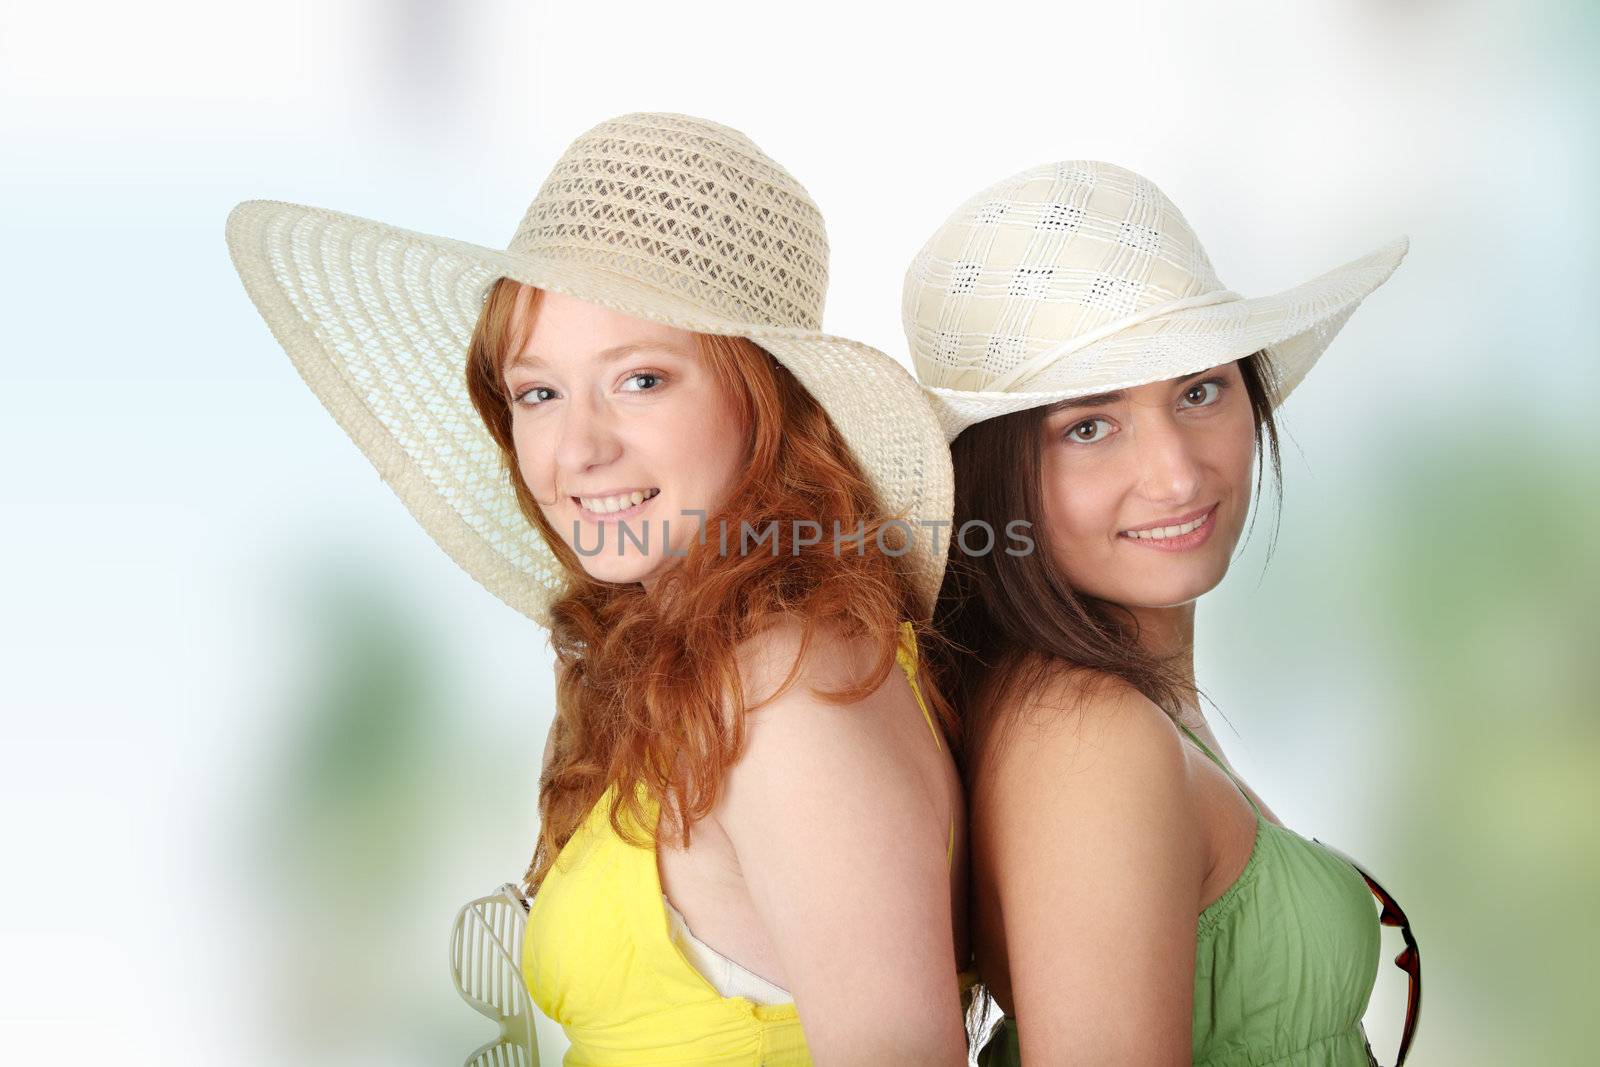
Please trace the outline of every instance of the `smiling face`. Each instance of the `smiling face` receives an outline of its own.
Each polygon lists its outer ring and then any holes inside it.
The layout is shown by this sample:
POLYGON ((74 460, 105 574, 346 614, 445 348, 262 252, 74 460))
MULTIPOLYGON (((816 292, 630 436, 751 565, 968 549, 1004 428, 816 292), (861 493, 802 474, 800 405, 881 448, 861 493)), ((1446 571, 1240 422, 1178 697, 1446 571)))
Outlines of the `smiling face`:
POLYGON ((622 314, 554 291, 544 291, 523 345, 506 360, 504 377, 511 408, 511 431, 519 473, 548 523, 575 552, 587 573, 598 581, 646 584, 676 563, 696 540, 702 519, 687 511, 715 512, 731 491, 747 448, 737 406, 702 359, 695 333, 622 314))
POLYGON ((1078 592, 1133 609, 1170 607, 1190 602, 1222 581, 1249 510, 1255 434, 1251 403, 1238 364, 1228 363, 1200 373, 1059 405, 1041 420, 1041 487, 1048 544, 1054 561, 1078 592))

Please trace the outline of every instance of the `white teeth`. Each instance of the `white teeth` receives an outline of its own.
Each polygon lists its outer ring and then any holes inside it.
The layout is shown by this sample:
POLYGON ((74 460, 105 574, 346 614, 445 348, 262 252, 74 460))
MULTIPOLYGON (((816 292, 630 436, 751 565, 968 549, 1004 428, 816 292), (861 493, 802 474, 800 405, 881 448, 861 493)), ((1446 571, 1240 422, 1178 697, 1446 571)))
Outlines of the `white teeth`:
POLYGON ((1197 519, 1185 524, 1138 531, 1127 531, 1125 535, 1133 538, 1158 540, 1171 538, 1184 535, 1197 529, 1205 523, 1209 517, 1209 512, 1197 519))
POLYGON ((580 497, 579 501, 586 510, 594 513, 605 514, 627 509, 637 505, 659 493, 659 489, 652 488, 647 490, 635 490, 629 493, 600 498, 594 497, 580 497))

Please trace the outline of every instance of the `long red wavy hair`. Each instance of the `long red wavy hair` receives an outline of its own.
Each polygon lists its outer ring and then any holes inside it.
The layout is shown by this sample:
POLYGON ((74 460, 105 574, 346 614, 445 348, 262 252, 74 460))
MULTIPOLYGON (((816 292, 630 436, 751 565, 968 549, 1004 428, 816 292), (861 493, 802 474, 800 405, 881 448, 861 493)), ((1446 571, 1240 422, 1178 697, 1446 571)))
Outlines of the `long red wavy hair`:
MULTIPOLYGON (((593 580, 547 520, 518 473, 503 366, 528 337, 543 291, 502 277, 492 285, 473 335, 467 365, 468 392, 501 453, 522 512, 549 543, 570 578, 568 592, 551 607, 551 643, 557 658, 557 707, 551 760, 539 783, 540 837, 524 883, 529 894, 537 890, 561 849, 598 800, 615 784, 608 817, 619 836, 644 846, 621 817, 625 807, 634 826, 645 825, 632 783, 643 783, 657 800, 672 796, 674 830, 687 847, 692 825, 713 810, 725 775, 744 749, 744 716, 728 709, 748 709, 736 659, 739 643, 781 616, 802 620, 801 656, 819 628, 877 645, 873 670, 855 686, 815 694, 832 703, 850 703, 874 692, 895 664, 901 621, 914 620, 920 641, 935 637, 917 614, 913 589, 891 556, 871 547, 889 518, 824 410, 796 378, 762 348, 744 337, 695 334, 700 355, 738 409, 748 448, 742 474, 722 505, 704 518, 707 532, 727 526, 734 544, 742 523, 778 530, 778 547, 722 554, 714 535, 695 545, 647 591, 638 584, 617 585, 593 580), (864 530, 866 551, 832 548, 833 521, 846 534, 864 530), (792 536, 796 520, 821 523, 826 535, 808 546, 792 536)), ((959 744, 957 716, 918 656, 918 688, 952 748, 959 744)), ((903 530, 890 526, 881 542, 895 548, 903 530)), ((798 660, 781 687, 765 701, 788 689, 797 677, 798 660)))

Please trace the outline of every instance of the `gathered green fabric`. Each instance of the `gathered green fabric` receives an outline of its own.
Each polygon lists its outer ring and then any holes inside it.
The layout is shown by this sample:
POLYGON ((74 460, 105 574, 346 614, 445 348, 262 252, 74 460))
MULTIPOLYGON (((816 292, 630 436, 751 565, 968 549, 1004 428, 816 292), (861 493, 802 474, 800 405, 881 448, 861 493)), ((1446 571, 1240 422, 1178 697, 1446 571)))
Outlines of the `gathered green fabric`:
MULTIPOLYGON (((1235 882, 1198 916, 1192 1027, 1192 1063, 1209 1067, 1367 1067, 1375 1063, 1361 1022, 1375 982, 1380 953, 1380 927, 1376 902, 1361 875, 1347 862, 1319 844, 1269 821, 1241 786, 1256 815, 1256 835, 1249 861, 1235 882)), ((1022 1063, 1016 1020, 1007 1017, 977 1056, 980 1067, 1015 1067, 1022 1063)), ((1238 785, 1227 768, 1192 731, 1183 732, 1238 785)))

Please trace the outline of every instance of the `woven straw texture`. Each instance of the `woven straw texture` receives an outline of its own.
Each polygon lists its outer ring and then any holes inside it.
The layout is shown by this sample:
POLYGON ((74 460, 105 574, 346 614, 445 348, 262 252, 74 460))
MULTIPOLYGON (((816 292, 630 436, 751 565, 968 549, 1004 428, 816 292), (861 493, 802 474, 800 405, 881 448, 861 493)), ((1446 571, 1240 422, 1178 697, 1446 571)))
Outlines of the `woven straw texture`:
MULTIPOLYGON (((565 592, 568 576, 517 506, 502 463, 466 392, 464 369, 470 338, 491 283, 502 276, 686 330, 751 338, 783 363, 822 404, 876 490, 885 512, 911 522, 949 523, 953 498, 948 450, 927 397, 901 364, 871 346, 820 332, 828 272, 828 245, 821 214, 800 183, 738 131, 700 118, 666 113, 633 113, 602 122, 577 138, 553 167, 503 251, 293 202, 250 200, 236 205, 226 220, 226 245, 248 295, 306 382, 429 534, 482 585, 517 610, 548 627, 548 606, 565 592)), ((943 571, 949 537, 919 526, 900 562, 929 615, 943 571)))
POLYGON ((917 375, 928 390, 948 440, 978 421, 1060 400, 1187 375, 1265 349, 1274 360, 1279 403, 1291 393, 1364 297, 1390 276, 1409 248, 1405 237, 1287 291, 1249 300, 1223 287, 1201 243, 1178 209, 1152 182, 1124 168, 1098 161, 1064 161, 1033 167, 988 187, 965 201, 923 246, 907 269, 902 294, 902 318, 917 375))

